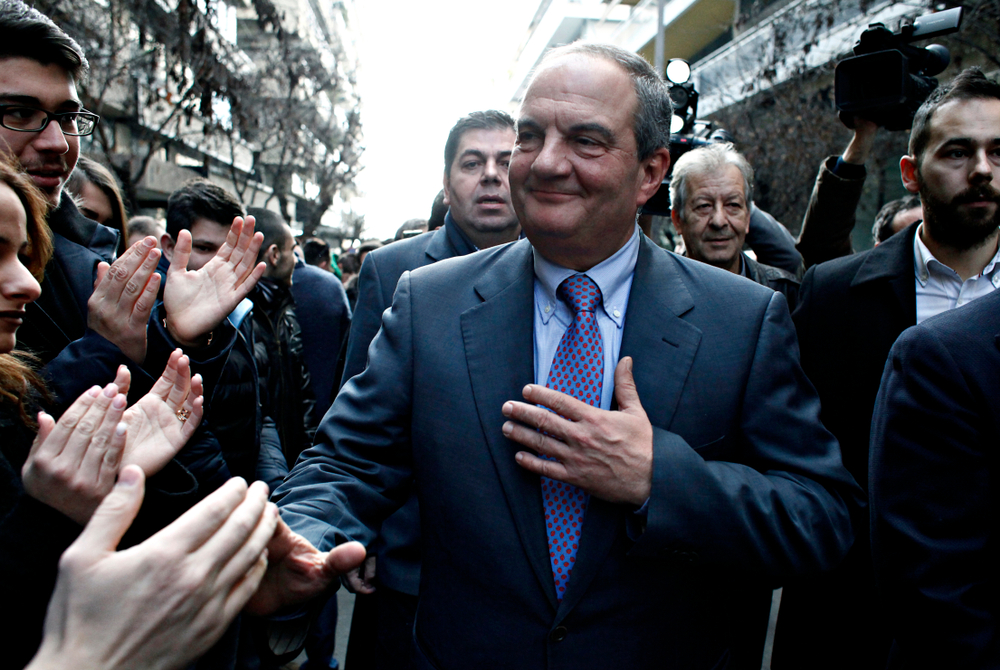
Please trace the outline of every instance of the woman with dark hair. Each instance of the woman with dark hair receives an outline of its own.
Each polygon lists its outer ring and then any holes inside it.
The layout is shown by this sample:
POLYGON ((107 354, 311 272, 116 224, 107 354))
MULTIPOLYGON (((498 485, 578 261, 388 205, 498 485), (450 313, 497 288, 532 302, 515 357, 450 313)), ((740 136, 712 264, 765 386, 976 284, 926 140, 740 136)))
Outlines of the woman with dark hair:
MULTIPOLYGON (((150 476, 164 468, 194 433, 202 415, 202 384, 199 377, 191 378, 188 359, 176 350, 152 390, 128 409, 125 394, 131 378, 123 365, 114 381, 103 389, 96 386, 79 397, 58 422, 43 411, 51 398, 31 356, 13 352, 26 306, 40 296, 40 281, 53 250, 46 222, 46 202, 28 177, 0 157, 0 601, 15 607, 15 616, 0 628, 0 645, 13 667, 24 667, 40 644, 45 609, 56 578, 59 555, 77 536, 126 464, 137 464, 150 476)), ((198 485, 189 474, 169 480, 198 485)), ((149 521, 155 528, 160 520, 149 521)))
POLYGON ((120 235, 118 254, 122 254, 125 250, 126 226, 128 217, 116 178, 106 167, 94 160, 81 155, 75 169, 67 183, 66 187, 78 202, 79 210, 85 217, 118 231, 120 235))

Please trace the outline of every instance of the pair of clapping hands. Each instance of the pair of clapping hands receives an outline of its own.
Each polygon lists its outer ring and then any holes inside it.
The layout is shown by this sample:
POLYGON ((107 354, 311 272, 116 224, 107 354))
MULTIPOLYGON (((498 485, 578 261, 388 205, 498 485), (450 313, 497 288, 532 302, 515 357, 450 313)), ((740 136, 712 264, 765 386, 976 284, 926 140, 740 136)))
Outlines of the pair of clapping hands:
MULTIPOLYGON (((27 492, 54 507, 78 506, 71 516, 87 526, 61 558, 58 580, 47 612, 42 645, 27 670, 45 670, 70 667, 80 670, 114 670, 136 668, 167 670, 181 668, 204 653, 217 640, 270 573, 270 582, 296 582, 290 574, 309 584, 332 585, 338 575, 360 564, 365 552, 359 543, 348 543, 330 554, 318 552, 281 521, 262 481, 249 486, 239 477, 230 480, 164 529, 138 545, 116 552, 117 545, 135 518, 143 499, 145 478, 165 465, 190 437, 202 417, 201 382, 197 375, 191 379, 188 360, 179 350, 171 355, 168 366, 149 394, 127 409, 122 391, 128 386, 128 372, 124 367, 113 385, 88 391, 56 422, 43 413, 39 415, 40 430, 23 471, 27 492), (268 572, 268 557, 278 563, 277 575, 268 572), (82 504, 69 492, 87 491, 82 504)), ((257 610, 274 611, 284 595, 258 598, 257 610)))
MULTIPOLYGON (((265 264, 256 262, 263 235, 254 231, 254 217, 235 218, 225 242, 213 259, 196 271, 187 271, 187 264, 193 247, 190 231, 182 230, 178 234, 163 294, 166 328, 177 344, 186 348, 205 345, 211 333, 249 293, 264 272, 265 264)), ((146 353, 146 328, 159 291, 160 277, 155 271, 161 254, 154 237, 147 237, 129 248, 114 264, 99 263, 93 294, 88 301, 88 327, 115 345, 133 362, 143 363, 146 353)))

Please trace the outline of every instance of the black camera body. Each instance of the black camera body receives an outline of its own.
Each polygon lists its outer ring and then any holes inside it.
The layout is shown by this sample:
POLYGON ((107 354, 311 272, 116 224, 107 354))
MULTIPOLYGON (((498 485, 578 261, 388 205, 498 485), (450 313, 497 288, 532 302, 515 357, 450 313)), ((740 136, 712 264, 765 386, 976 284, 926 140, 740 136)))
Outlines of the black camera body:
POLYGON ((872 24, 861 35, 853 50, 855 55, 838 63, 835 72, 835 101, 843 122, 852 128, 854 116, 867 119, 889 130, 904 130, 910 127, 916 111, 938 85, 935 76, 944 70, 950 62, 950 54, 944 46, 932 45, 925 48, 912 46, 911 42, 951 33, 959 29, 963 9, 959 7, 919 17, 895 33, 880 23, 872 24))

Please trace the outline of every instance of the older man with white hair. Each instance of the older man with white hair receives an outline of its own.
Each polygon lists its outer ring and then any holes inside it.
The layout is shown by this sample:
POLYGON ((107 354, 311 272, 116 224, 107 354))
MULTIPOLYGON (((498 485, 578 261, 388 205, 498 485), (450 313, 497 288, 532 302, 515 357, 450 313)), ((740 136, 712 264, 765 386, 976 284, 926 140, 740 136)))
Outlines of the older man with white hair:
POLYGON ((748 161, 729 143, 718 143, 696 148, 682 155, 675 165, 670 184, 672 222, 683 239, 688 257, 748 278, 783 294, 792 310, 797 303, 799 280, 788 271, 758 262, 742 251, 746 237, 750 229, 754 172, 748 161))

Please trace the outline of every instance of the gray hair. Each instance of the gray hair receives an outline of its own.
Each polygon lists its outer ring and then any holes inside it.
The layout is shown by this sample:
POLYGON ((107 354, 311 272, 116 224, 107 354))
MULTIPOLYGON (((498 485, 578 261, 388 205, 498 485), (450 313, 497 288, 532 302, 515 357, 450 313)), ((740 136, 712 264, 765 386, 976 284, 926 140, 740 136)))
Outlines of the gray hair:
POLYGON ((744 181, 744 194, 748 209, 753 199, 753 169, 744 156, 737 151, 732 143, 713 143, 690 150, 682 155, 675 163, 670 183, 671 210, 683 211, 687 195, 687 181, 690 176, 716 172, 728 164, 739 168, 744 181))
POLYGON ((670 134, 670 123, 673 111, 668 88, 662 78, 646 60, 637 54, 612 45, 578 42, 551 49, 542 58, 540 65, 559 57, 567 55, 580 54, 612 62, 619 66, 631 79, 638 101, 633 117, 633 132, 636 142, 639 162, 648 158, 659 148, 669 148, 670 134))

